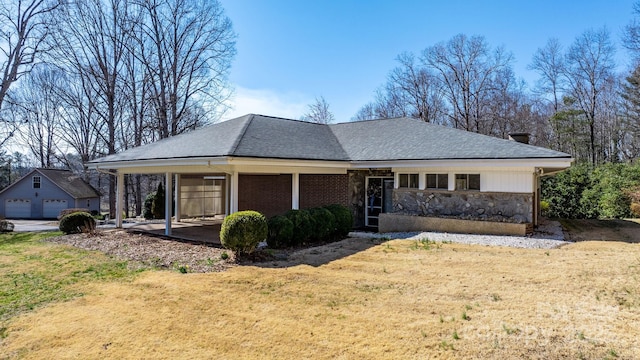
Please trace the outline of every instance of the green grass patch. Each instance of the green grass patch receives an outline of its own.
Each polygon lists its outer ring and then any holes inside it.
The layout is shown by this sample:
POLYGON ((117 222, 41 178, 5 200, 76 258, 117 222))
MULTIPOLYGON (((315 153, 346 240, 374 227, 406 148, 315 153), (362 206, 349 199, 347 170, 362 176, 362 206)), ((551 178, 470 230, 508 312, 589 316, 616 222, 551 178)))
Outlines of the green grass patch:
POLYGON ((0 321, 4 321, 19 314, 53 302, 63 301, 83 295, 83 285, 100 281, 127 280, 133 279, 134 275, 141 270, 129 270, 127 261, 118 261, 96 251, 88 251, 67 246, 53 244, 42 241, 44 238, 60 235, 59 231, 44 233, 18 233, 0 234, 0 267, 2 271, 0 275, 0 321))

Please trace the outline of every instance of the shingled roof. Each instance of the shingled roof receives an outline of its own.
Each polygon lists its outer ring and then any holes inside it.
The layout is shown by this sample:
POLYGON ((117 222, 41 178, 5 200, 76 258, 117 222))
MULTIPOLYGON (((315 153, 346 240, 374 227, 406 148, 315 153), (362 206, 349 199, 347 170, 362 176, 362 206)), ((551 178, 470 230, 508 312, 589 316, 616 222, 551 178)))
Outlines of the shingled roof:
POLYGON ((48 169, 36 169, 36 171, 40 173, 54 183, 64 191, 76 199, 92 198, 101 196, 98 191, 80 177, 68 170, 48 169))
POLYGON ((397 118, 325 125, 261 115, 251 114, 208 126, 183 134, 94 160, 92 163, 163 159, 221 157, 227 156, 234 157, 311 160, 350 161, 463 159, 531 159, 571 158, 569 154, 530 145, 427 123, 412 118, 397 118))

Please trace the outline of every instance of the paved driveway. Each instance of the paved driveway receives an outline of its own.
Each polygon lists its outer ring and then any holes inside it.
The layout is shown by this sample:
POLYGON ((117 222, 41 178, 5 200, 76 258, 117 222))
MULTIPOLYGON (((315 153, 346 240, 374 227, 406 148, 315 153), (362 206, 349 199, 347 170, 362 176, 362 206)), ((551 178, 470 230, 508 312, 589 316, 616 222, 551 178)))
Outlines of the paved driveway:
POLYGON ((57 221, 53 220, 7 220, 13 223, 15 227, 13 232, 33 232, 50 231, 54 231, 58 230, 58 225, 57 221))

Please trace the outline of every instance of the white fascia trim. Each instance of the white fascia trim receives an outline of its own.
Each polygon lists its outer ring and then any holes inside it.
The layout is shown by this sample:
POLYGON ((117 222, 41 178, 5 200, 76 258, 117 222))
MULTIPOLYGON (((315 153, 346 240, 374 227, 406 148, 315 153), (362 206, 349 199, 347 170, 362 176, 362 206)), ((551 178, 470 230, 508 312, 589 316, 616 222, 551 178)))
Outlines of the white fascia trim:
POLYGON ((248 166, 272 166, 295 167, 310 167, 333 168, 338 168, 347 169, 351 167, 350 162, 348 161, 311 160, 280 159, 247 158, 229 157, 227 165, 248 166))
POLYGON ((179 166, 200 166, 223 165, 227 165, 228 163, 227 157, 216 157, 214 158, 189 158, 167 159, 134 160, 130 161, 118 161, 94 163, 88 163, 87 166, 90 169, 120 169, 133 168, 156 167, 179 166))
POLYGON ((428 160, 408 160, 386 161, 368 161, 352 162, 352 168, 356 169, 381 168, 417 168, 452 167, 541 167, 566 168, 570 167, 574 159, 572 158, 551 159, 545 158, 532 158, 530 159, 468 159, 428 160))
POLYGON ((223 166, 227 165, 236 166, 271 166, 304 167, 335 168, 347 169, 351 167, 349 161, 304 160, 282 159, 250 158, 223 157, 214 157, 210 158, 185 158, 120 161, 93 163, 87 163, 88 169, 105 170, 153 167, 159 168, 163 167, 184 166, 223 166))

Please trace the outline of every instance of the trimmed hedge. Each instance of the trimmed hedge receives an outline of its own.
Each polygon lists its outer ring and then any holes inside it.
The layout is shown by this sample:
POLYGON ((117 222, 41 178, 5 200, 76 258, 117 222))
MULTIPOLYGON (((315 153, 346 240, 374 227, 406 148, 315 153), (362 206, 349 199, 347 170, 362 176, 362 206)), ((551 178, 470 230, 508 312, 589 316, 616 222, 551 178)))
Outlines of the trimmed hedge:
POLYGON ((302 245, 311 242, 328 242, 344 238, 352 228, 353 219, 351 211, 347 207, 340 205, 334 204, 323 207, 300 210, 290 210, 283 216, 275 216, 270 219, 268 223, 269 229, 269 235, 267 239, 268 246, 272 248, 283 248, 302 245))
POLYGON ((267 238, 268 232, 268 228, 266 218, 259 212, 248 210, 250 211, 242 211, 234 213, 226 217, 223 222, 220 233, 220 239, 223 246, 239 254, 249 254, 254 251, 259 243, 267 238))
POLYGON ((268 220, 268 230, 267 245, 271 248, 284 248, 289 247, 293 245, 294 225, 292 221, 288 218, 284 216, 274 216, 268 220))
POLYGON ((336 228, 336 235, 341 237, 345 237, 352 230, 353 224, 353 215, 351 211, 348 207, 342 205, 336 204, 332 204, 324 207, 328 210, 333 214, 335 218, 336 228))
POLYGON ((328 209, 324 208, 313 208, 309 209, 309 213, 312 219, 313 229, 311 236, 312 239, 316 241, 324 241, 328 240, 334 236, 336 227, 336 221, 335 217, 328 209))
POLYGON ((62 218, 59 223, 59 230, 66 234, 85 233, 91 233, 95 231, 96 227, 96 223, 94 218, 89 213, 85 212, 77 212, 66 215, 62 218))
POLYGON ((284 215, 293 223, 294 231, 292 239, 292 245, 294 246, 302 244, 308 241, 311 237, 314 229, 313 226, 312 218, 307 210, 290 210, 284 215))

